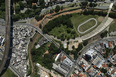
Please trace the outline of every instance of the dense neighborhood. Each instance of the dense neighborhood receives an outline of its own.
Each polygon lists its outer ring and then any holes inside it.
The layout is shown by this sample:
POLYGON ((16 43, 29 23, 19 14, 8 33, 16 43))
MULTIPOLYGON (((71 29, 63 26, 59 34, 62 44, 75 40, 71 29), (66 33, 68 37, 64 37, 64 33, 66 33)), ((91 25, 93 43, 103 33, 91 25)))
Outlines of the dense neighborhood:
POLYGON ((116 77, 116 0, 1 0, 0 3, 0 69, 0 77, 116 77))

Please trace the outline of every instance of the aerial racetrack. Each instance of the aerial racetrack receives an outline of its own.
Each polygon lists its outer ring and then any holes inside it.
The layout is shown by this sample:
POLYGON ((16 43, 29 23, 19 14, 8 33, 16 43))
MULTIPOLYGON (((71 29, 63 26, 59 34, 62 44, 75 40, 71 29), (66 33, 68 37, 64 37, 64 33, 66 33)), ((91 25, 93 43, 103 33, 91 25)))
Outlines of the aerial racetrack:
POLYGON ((95 18, 91 18, 86 21, 82 23, 77 27, 77 31, 82 34, 86 33, 87 32, 97 26, 97 20, 95 18), (83 26, 83 25, 85 26, 81 28, 85 28, 85 29, 80 31, 80 27, 83 26), (87 29, 84 27, 89 26, 90 28, 87 29), (87 24, 85 23, 91 23, 87 25, 85 25, 83 24, 87 24), (95 24, 94 26, 92 25, 95 24), (91 25, 92 27, 90 27, 91 25))
POLYGON ((96 15, 81 15, 77 13, 74 13, 72 14, 60 16, 52 20, 50 20, 45 26, 44 25, 43 32, 53 36, 59 39, 63 40, 68 39, 66 40, 73 39, 74 39, 80 36, 81 36, 85 35, 89 33, 99 26, 102 21, 103 21, 104 17, 96 15), (79 30, 76 29, 79 28, 79 30))

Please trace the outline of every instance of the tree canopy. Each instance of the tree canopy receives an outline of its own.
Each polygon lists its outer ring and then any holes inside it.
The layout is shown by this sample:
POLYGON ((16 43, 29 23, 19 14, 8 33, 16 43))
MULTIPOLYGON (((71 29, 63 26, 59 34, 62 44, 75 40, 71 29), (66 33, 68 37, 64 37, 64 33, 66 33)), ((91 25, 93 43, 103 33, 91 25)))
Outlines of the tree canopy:
POLYGON ((60 6, 58 4, 55 8, 55 12, 59 12, 60 8, 60 6))
POLYGON ((80 7, 83 9, 85 9, 87 7, 88 3, 87 1, 84 1, 80 3, 80 7))

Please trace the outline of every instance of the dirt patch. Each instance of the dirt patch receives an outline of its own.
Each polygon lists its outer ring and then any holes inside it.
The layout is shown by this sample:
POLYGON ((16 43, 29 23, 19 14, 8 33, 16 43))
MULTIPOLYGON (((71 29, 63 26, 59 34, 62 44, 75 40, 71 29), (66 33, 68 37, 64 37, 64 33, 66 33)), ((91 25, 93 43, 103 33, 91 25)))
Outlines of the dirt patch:
POLYGON ((88 43, 92 43, 93 41, 101 38, 100 35, 100 34, 97 35, 88 40, 88 43))
POLYGON ((102 22, 104 18, 102 17, 98 17, 98 21, 101 22, 102 22))
POLYGON ((34 64, 32 60, 31 50, 33 47, 33 46, 40 34, 38 33, 36 33, 36 34, 33 39, 33 40, 30 44, 29 51, 28 49, 30 61, 32 66, 32 74, 30 75, 33 75, 35 71, 34 72, 35 68, 34 70, 34 64))

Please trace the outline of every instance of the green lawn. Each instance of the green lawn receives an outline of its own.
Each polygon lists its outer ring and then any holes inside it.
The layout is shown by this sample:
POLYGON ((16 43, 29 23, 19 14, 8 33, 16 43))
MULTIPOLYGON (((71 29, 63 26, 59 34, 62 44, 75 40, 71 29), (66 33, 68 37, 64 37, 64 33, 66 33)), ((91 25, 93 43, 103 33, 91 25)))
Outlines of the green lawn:
POLYGON ((74 29, 69 28, 68 29, 66 25, 62 25, 59 27, 54 27, 56 28, 52 29, 53 30, 48 33, 48 34, 52 35, 63 40, 67 39, 76 38, 78 36, 75 31, 74 29))
MULTIPOLYGON (((72 17, 71 16, 71 20, 73 24, 75 31, 79 34, 80 34, 80 36, 84 35, 90 32, 96 28, 101 22, 98 21, 98 17, 100 16, 96 15, 81 15, 74 13, 72 17), (87 20, 91 18, 95 18, 98 22, 97 26, 92 29, 84 34, 81 34, 77 31, 77 27, 82 23, 87 20)), ((88 22, 88 23, 87 26, 85 22, 85 25, 81 27, 83 32, 83 30, 86 30, 90 27, 92 26, 88 26, 88 24, 93 24, 88 22)))
POLYGON ((96 20, 91 20, 89 21, 81 26, 80 26, 79 30, 82 32, 86 31, 87 30, 93 26, 94 26, 96 22, 94 21, 96 20))
POLYGON ((8 68, 6 71, 1 77, 18 77, 8 68))
POLYGON ((111 24, 109 29, 110 33, 112 31, 116 31, 116 21, 115 23, 111 24))

